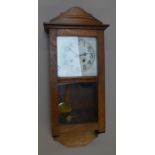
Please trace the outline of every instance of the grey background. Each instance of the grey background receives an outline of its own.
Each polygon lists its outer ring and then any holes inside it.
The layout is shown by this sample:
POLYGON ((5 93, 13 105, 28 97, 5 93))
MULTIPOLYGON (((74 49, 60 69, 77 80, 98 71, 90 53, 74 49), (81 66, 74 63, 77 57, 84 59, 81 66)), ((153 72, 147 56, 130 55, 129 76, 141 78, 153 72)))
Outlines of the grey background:
POLYGON ((115 57, 116 39, 115 34, 116 34, 115 30, 116 26, 115 16, 116 12, 115 0, 39 0, 39 26, 38 24, 39 29, 38 36, 39 40, 38 41, 39 55, 38 59, 39 63, 39 76, 38 74, 39 80, 39 87, 38 91, 39 99, 39 117, 38 115, 39 121, 38 125, 39 131, 39 155, 115 155, 116 153, 115 145, 116 139, 115 141, 116 133, 115 135, 116 128, 115 119, 115 113, 116 109, 115 104, 116 97, 115 96, 116 92, 115 91, 115 70, 116 72, 115 65, 115 57), (50 105, 49 82, 49 53, 48 40, 47 36, 44 31, 43 26, 43 22, 48 21, 52 18, 56 16, 61 12, 66 10, 73 6, 79 6, 81 7, 106 24, 110 24, 110 26, 105 32, 105 52, 106 74, 106 134, 100 134, 98 138, 88 145, 84 147, 72 148, 67 148, 52 139, 51 135, 50 126, 50 105))

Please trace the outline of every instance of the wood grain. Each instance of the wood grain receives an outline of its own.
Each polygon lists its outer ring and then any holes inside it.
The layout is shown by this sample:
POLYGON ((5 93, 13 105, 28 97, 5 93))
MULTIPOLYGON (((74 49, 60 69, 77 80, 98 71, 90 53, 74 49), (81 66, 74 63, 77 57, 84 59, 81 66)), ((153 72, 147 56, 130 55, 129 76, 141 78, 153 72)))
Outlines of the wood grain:
POLYGON ((104 56, 104 31, 99 31, 98 34, 99 34, 98 37, 98 45, 99 43, 98 50, 99 50, 98 53, 99 53, 98 56, 98 70, 99 74, 98 79, 98 103, 99 101, 98 108, 98 122, 99 126, 98 131, 101 132, 105 132, 105 65, 104 61, 105 63, 104 56))
POLYGON ((96 77, 73 77, 67 78, 69 77, 65 78, 58 78, 58 83, 61 84, 73 84, 78 83, 93 82, 97 82, 98 80, 99 79, 95 76, 96 77))
POLYGON ((93 36, 93 37, 97 36, 98 32, 95 30, 86 30, 88 31, 84 30, 80 29, 81 30, 75 29, 61 29, 57 31, 57 35, 64 36, 68 35, 69 36, 86 36, 84 37, 88 36, 89 37, 93 36))
POLYGON ((60 136, 53 138, 58 141, 59 141, 59 142, 67 147, 75 147, 84 146, 88 144, 94 140, 97 136, 98 135, 94 132, 90 132, 89 131, 85 132, 70 132, 63 134, 60 135, 60 136))
POLYGON ((102 29, 104 30, 110 25, 104 24, 100 21, 87 12, 82 9, 78 7, 73 7, 62 13, 53 19, 52 18, 49 22, 45 22, 44 24, 44 28, 47 33, 49 32, 49 29, 66 29, 66 28, 70 29, 74 28, 75 29, 102 29))
POLYGON ((57 61, 56 42, 56 30, 51 30, 50 33, 50 77, 51 83, 50 81, 51 85, 51 112, 52 116, 51 114, 52 126, 52 134, 53 136, 57 136, 59 134, 58 131, 58 105, 57 107, 58 99, 57 82, 57 65, 56 67, 57 62, 55 61, 57 61))
POLYGON ((74 132, 77 131, 75 132, 80 132, 93 131, 98 130, 98 124, 96 123, 84 123, 86 124, 82 124, 68 125, 60 125, 59 128, 59 132, 61 133, 74 132))

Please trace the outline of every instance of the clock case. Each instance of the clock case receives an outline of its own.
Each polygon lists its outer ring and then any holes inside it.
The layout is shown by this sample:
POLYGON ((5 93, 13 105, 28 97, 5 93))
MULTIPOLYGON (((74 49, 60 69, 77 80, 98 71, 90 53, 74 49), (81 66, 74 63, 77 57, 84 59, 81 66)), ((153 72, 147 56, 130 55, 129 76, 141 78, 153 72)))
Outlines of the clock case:
POLYGON ((50 70, 51 104, 51 117, 52 135, 54 139, 67 146, 78 146, 87 144, 93 140, 100 133, 105 132, 105 76, 104 45, 104 31, 109 25, 103 23, 82 9, 78 7, 74 7, 60 14, 60 15, 46 23, 44 23, 44 27, 45 31, 49 35, 50 57, 50 70), (69 36, 92 37, 96 37, 97 41, 98 62, 97 67, 98 72, 97 76, 73 77, 57 77, 57 36, 69 36), (67 93, 67 88, 71 95, 72 92, 72 104, 77 103, 74 105, 75 109, 78 109, 79 113, 78 113, 81 117, 78 121, 78 119, 70 123, 65 122, 62 115, 60 115, 59 107, 59 103, 61 99, 67 93), (86 98, 89 98, 88 102, 93 101, 89 107, 89 103, 84 107, 86 98), (87 111, 92 111, 85 115, 80 114, 81 110, 83 110, 83 113, 87 113, 87 111), (94 112, 89 108, 90 107, 95 110, 94 112), (85 98, 82 97, 82 94, 85 94, 85 98), (95 117, 91 116, 94 115, 95 117))

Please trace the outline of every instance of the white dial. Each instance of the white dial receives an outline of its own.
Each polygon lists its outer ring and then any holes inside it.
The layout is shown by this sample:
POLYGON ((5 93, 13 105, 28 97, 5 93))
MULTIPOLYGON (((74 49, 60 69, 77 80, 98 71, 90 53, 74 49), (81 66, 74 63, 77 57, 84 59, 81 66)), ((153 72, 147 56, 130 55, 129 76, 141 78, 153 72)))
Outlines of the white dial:
POLYGON ((91 69, 92 66, 95 60, 95 52, 93 48, 90 43, 85 40, 86 39, 80 38, 79 41, 79 50, 80 56, 79 54, 81 66, 82 71, 85 72, 90 69, 91 69))
POLYGON ((94 37, 80 37, 62 36, 58 36, 57 39, 57 52, 58 72, 58 77, 66 77, 85 76, 96 76, 97 74, 97 61, 96 38, 94 37))

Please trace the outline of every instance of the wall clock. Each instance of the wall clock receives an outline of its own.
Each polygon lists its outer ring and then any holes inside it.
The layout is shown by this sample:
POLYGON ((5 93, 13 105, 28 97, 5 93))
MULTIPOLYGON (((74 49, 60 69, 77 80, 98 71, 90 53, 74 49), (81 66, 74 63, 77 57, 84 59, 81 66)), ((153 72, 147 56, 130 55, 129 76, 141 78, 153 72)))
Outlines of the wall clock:
POLYGON ((85 145, 89 143, 96 138, 99 133, 105 132, 105 82, 104 59, 104 30, 110 25, 106 25, 82 9, 78 7, 74 7, 61 14, 47 23, 44 23, 44 30, 48 33, 49 37, 50 55, 50 65, 51 97, 51 115, 52 135, 54 139, 67 146, 74 146, 85 145))

